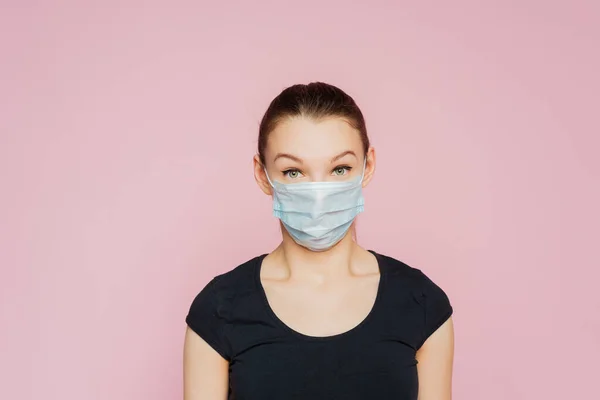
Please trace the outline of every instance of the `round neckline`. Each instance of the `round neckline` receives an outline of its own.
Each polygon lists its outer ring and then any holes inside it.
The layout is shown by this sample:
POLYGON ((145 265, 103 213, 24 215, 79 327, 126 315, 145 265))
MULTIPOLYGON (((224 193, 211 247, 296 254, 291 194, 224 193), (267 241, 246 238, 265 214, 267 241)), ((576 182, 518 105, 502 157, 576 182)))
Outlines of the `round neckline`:
POLYGON ((382 294, 384 290, 386 274, 379 256, 374 250, 367 250, 375 256, 380 275, 375 300, 368 314, 358 324, 346 331, 332 335, 322 336, 314 336, 305 334, 295 330, 281 320, 274 311, 269 303, 266 293, 261 281, 260 276, 263 260, 269 254, 263 254, 257 257, 254 269, 254 276, 257 287, 267 312, 273 321, 287 332, 302 339, 312 341, 325 341, 337 339, 348 336, 358 331, 370 321, 378 308, 382 298, 382 294))

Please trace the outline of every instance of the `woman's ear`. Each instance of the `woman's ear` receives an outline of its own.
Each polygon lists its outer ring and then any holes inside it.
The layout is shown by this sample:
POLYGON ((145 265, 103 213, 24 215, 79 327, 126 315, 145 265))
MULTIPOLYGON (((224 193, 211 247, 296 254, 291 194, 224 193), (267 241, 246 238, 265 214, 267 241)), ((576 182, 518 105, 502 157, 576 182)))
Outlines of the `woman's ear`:
POLYGON ((253 159, 254 172, 254 176, 257 183, 260 188, 264 193, 268 195, 272 195, 272 189, 270 184, 267 178, 266 171, 266 166, 263 165, 258 154, 256 154, 253 159))
POLYGON ((376 160, 375 149, 371 146, 368 150, 366 156, 365 172, 362 184, 362 188, 366 187, 371 180, 375 171, 376 164, 376 160))

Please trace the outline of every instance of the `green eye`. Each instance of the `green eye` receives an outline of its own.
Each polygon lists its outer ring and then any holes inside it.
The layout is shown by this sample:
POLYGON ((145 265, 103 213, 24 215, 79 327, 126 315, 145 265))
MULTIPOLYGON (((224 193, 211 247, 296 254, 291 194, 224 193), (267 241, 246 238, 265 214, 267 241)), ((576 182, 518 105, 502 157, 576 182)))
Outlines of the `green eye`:
POLYGON ((299 170, 289 169, 291 170, 284 171, 283 174, 289 178, 294 179, 298 178, 300 174, 300 172, 299 170))
POLYGON ((346 174, 350 169, 350 167, 344 166, 339 166, 341 167, 336 167, 333 171, 335 175, 340 176, 342 176, 346 174))

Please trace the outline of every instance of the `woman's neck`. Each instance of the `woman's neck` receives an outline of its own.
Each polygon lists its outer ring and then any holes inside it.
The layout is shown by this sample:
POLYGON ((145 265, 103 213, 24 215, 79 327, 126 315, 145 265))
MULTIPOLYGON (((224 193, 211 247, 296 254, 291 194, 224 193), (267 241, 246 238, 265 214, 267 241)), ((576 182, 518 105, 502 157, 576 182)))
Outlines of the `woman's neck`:
POLYGON ((282 243, 273 251, 272 255, 277 259, 277 263, 286 269, 292 278, 304 280, 316 280, 320 281, 338 278, 342 276, 347 276, 351 271, 350 269, 357 252, 363 249, 354 241, 349 231, 343 239, 330 249, 323 251, 311 251, 304 247, 297 244, 284 229, 284 235, 282 243))

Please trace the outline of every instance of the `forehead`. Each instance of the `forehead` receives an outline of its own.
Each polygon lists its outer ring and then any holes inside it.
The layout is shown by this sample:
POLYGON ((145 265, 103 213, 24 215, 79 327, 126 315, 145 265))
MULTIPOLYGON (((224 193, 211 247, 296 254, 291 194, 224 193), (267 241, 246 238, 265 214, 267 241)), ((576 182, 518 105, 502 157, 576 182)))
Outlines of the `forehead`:
POLYGON ((289 153, 302 158, 330 158, 344 151, 351 150, 358 154, 362 151, 362 143, 359 132, 344 119, 340 117, 332 117, 320 120, 303 117, 294 117, 282 120, 269 135, 266 153, 271 156, 280 153, 289 153))

